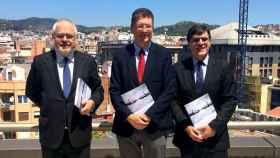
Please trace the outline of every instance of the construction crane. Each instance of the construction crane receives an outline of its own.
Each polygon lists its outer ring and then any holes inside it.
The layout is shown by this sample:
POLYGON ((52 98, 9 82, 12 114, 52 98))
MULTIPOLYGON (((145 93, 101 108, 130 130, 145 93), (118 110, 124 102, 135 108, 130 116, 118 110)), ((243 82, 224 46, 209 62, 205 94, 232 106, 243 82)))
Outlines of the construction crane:
POLYGON ((244 98, 245 89, 244 88, 245 83, 246 63, 247 42, 247 35, 248 17, 248 8, 249 0, 240 0, 239 9, 239 25, 238 38, 238 42, 240 49, 240 60, 238 66, 239 64, 239 103, 242 103, 244 98))

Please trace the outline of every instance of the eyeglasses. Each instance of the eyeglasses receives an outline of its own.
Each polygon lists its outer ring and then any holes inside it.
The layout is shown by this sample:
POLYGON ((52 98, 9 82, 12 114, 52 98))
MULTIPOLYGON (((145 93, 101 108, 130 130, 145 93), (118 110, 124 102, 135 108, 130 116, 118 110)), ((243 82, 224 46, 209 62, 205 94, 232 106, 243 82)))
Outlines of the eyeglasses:
POLYGON ((138 29, 143 29, 141 30, 145 29, 149 29, 152 30, 153 28, 153 26, 148 24, 138 24, 140 25, 136 25, 137 30, 138 29))
POLYGON ((200 41, 201 40, 203 42, 205 42, 209 40, 209 38, 208 37, 204 37, 198 38, 195 37, 191 39, 191 42, 195 42, 196 43, 200 41))
POLYGON ((66 39, 73 39, 75 36, 75 34, 65 33, 55 33, 55 35, 54 33, 55 37, 62 39, 62 38, 66 37, 66 39))

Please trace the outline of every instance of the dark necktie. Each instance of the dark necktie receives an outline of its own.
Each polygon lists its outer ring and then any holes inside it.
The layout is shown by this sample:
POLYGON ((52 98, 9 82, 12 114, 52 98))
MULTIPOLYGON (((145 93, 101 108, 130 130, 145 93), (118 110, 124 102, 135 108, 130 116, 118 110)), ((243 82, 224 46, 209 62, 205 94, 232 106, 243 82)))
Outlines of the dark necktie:
POLYGON ((139 57, 138 70, 138 79, 139 83, 142 83, 143 81, 144 75, 145 65, 145 61, 144 54, 145 54, 143 49, 141 49, 139 53, 139 57))
POLYGON ((70 92, 71 84, 71 76, 70 72, 69 63, 68 64, 69 59, 66 57, 64 58, 64 62, 63 77, 63 88, 64 96, 67 98, 70 92))
POLYGON ((202 67, 204 63, 202 61, 198 61, 196 67, 196 85, 195 83, 196 87, 196 91, 199 95, 202 91, 202 90, 204 82, 203 75, 203 71, 202 67))

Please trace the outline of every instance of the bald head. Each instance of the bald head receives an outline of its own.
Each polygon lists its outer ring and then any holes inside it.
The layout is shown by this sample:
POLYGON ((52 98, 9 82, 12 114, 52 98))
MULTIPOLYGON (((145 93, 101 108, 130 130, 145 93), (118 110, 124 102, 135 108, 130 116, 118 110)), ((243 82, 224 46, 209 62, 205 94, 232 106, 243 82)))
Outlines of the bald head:
POLYGON ((52 37, 54 41, 54 44, 55 48, 61 55, 66 56, 70 51, 76 47, 77 41, 77 29, 75 25, 72 21, 66 19, 62 19, 55 22, 52 29, 52 37))
POLYGON ((52 29, 52 33, 55 33, 58 26, 63 25, 68 25, 72 27, 74 31, 75 34, 77 34, 77 30, 76 26, 71 20, 65 19, 61 19, 59 20, 58 20, 53 24, 52 29))

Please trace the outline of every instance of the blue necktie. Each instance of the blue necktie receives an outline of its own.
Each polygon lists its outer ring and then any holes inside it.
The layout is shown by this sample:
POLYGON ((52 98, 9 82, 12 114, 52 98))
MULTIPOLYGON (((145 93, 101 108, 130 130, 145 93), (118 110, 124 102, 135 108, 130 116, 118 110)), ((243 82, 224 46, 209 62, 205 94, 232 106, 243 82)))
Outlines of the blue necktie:
POLYGON ((63 88, 64 96, 67 98, 70 92, 71 84, 71 77, 69 65, 68 63, 69 59, 66 57, 64 58, 64 62, 63 77, 63 88))
POLYGON ((196 85, 195 83, 196 87, 196 92, 199 94, 201 94, 204 82, 203 75, 203 71, 202 67, 204 63, 202 61, 198 61, 196 67, 196 85))

